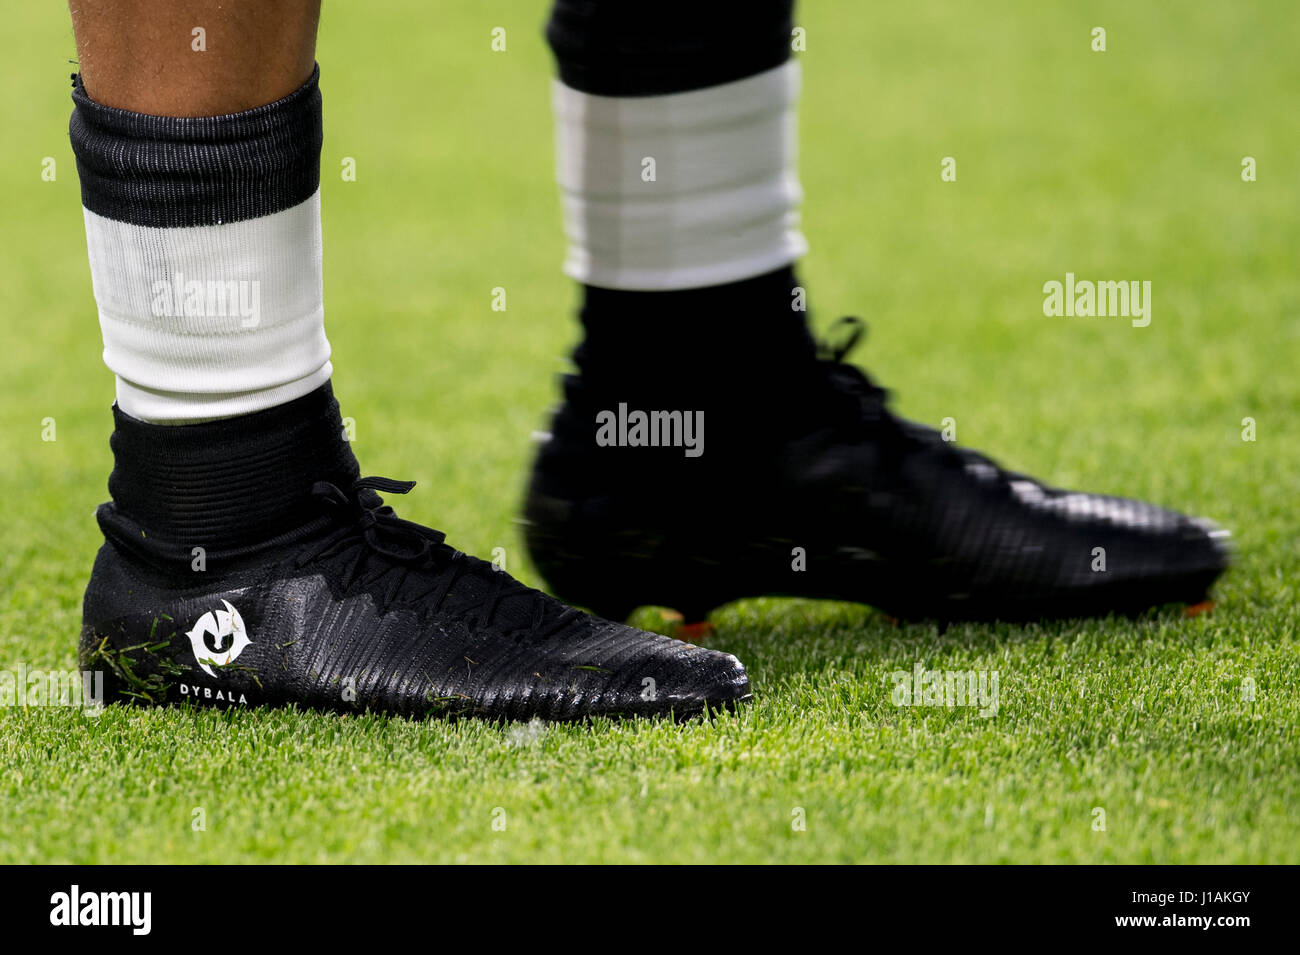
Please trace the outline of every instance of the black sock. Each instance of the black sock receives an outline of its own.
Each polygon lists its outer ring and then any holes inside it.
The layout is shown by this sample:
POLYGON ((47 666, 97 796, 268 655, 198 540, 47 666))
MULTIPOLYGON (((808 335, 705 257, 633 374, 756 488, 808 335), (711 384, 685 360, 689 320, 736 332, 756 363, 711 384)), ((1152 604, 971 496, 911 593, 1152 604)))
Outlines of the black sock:
POLYGON ((603 391, 616 388, 697 393, 737 387, 747 382, 769 382, 790 370, 804 368, 814 360, 816 347, 801 311, 792 309, 797 283, 791 266, 728 285, 675 291, 643 292, 583 287, 584 302, 579 314, 585 337, 573 354, 579 372, 589 385, 603 391))
POLYGON ((114 502, 100 507, 98 518, 107 538, 161 562, 190 562, 195 547, 202 547, 208 561, 252 551, 305 525, 320 513, 311 491, 315 481, 329 481, 346 490, 359 473, 329 382, 303 397, 269 409, 244 416, 189 425, 157 425, 135 420, 114 407, 116 427, 111 439, 115 462, 108 486, 114 502))
POLYGON ((670 94, 732 82, 777 67, 789 59, 794 0, 720 0, 704 3, 693 0, 659 0, 653 3, 631 3, 626 0, 555 0, 545 34, 556 59, 561 80, 569 87, 595 95, 620 97, 670 94))

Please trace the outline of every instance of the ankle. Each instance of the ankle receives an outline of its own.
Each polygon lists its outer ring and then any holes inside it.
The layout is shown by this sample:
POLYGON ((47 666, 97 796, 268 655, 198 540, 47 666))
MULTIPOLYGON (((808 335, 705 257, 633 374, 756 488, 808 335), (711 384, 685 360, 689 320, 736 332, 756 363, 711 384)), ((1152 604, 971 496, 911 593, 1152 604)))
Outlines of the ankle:
POLYGON ((310 493, 314 482, 325 479, 344 486, 359 476, 357 464, 347 441, 331 387, 328 383, 299 399, 248 415, 191 425, 169 426, 141 422, 114 408, 116 426, 111 442, 116 462, 109 480, 113 525, 125 521, 139 530, 137 535, 185 548, 202 547, 207 551, 238 551, 275 538, 308 523, 319 510, 310 493))

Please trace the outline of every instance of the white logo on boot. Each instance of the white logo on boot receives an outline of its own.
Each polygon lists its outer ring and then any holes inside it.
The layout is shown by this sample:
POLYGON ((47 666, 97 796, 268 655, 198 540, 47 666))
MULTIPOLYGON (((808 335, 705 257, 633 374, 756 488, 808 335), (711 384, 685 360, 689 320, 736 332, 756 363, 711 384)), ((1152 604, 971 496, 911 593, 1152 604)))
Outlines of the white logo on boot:
POLYGON ((251 641, 247 635, 244 623, 237 610, 223 598, 224 610, 209 611, 199 618, 194 628, 188 632, 195 658, 201 669, 213 678, 217 677, 209 665, 224 666, 234 661, 251 641))

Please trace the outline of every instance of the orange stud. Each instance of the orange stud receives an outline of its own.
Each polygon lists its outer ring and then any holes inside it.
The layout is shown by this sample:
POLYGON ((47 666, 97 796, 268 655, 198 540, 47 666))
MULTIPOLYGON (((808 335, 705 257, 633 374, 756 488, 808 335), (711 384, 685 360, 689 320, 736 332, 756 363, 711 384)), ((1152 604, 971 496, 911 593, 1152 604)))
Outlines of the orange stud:
POLYGON ((1213 609, 1216 601, 1206 600, 1186 607, 1183 612, 1184 616, 1189 617, 1198 616, 1207 613, 1213 609))
POLYGON ((677 638, 694 643, 698 643, 712 636, 714 632, 714 628, 711 622, 704 620, 687 624, 683 623, 677 628, 676 633, 677 638))

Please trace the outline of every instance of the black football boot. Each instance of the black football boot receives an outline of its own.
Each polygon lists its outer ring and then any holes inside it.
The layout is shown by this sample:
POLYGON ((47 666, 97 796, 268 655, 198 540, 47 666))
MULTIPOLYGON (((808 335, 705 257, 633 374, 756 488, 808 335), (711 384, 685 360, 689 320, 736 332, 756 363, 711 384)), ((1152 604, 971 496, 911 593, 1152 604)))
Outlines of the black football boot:
POLYGON ((692 394, 690 374, 674 378, 669 363, 650 392, 612 379, 593 386, 597 368, 565 379, 565 399, 538 451, 524 509, 526 547, 554 594, 615 620, 644 605, 674 608, 693 631, 718 606, 743 597, 771 595, 860 601, 901 619, 1022 621, 1135 612, 1166 603, 1200 604, 1229 562, 1227 533, 1210 522, 1130 499, 1062 490, 1000 467, 986 456, 942 440, 940 433, 892 414, 886 392, 844 358, 863 331, 862 323, 850 318, 847 343, 814 355, 797 381, 774 377, 762 394, 728 398, 725 388, 692 394), (653 423, 637 438, 633 410, 678 410, 697 399, 710 407, 702 448, 647 446, 657 437, 653 423))
POLYGON ((732 706, 750 697, 746 671, 736 658, 590 616, 516 581, 493 565, 454 550, 439 532, 398 518, 375 492, 406 493, 412 484, 359 476, 328 384, 294 403, 240 418, 176 428, 146 424, 117 413, 110 502, 97 513, 105 536, 85 596, 80 655, 83 669, 104 671, 110 697, 150 704, 185 702, 226 707, 294 704, 327 710, 568 720, 594 716, 689 715, 732 706))

